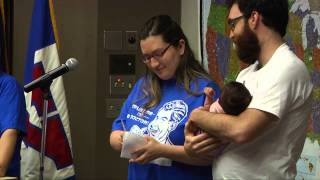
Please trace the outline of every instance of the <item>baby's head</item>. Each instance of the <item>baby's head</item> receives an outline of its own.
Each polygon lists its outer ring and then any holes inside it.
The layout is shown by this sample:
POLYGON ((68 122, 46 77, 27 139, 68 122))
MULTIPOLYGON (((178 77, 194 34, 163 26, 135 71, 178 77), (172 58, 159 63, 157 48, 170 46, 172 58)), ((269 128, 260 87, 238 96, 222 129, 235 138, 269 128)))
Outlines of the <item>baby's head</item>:
POLYGON ((252 97, 249 91, 243 84, 238 82, 233 81, 228 83, 224 86, 223 90, 219 99, 219 103, 226 114, 234 115, 238 115, 245 110, 250 103, 252 97))

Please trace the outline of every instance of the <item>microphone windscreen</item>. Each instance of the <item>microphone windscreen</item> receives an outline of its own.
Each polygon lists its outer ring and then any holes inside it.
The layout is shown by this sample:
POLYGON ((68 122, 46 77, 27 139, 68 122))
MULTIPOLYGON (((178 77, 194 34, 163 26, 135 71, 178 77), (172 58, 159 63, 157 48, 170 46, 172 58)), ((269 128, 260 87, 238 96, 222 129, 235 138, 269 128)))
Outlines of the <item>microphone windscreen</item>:
POLYGON ((78 60, 77 60, 74 58, 69 58, 66 62, 65 64, 68 68, 70 71, 75 69, 78 65, 79 64, 78 60))

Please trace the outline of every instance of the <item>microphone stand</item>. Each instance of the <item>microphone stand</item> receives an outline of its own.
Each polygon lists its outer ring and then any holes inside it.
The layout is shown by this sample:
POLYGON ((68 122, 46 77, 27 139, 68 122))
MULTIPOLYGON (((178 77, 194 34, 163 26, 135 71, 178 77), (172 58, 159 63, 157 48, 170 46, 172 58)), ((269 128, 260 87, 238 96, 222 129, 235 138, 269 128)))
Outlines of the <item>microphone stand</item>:
POLYGON ((41 123, 42 125, 42 133, 41 140, 40 159, 40 168, 39 179, 42 180, 43 180, 44 176, 43 177, 44 171, 44 159, 46 146, 46 142, 47 124, 48 104, 49 99, 52 97, 50 93, 50 87, 52 83, 52 81, 53 80, 49 79, 48 80, 41 84, 40 87, 40 88, 42 92, 42 97, 44 101, 43 106, 43 111, 41 123))
POLYGON ((50 93, 50 87, 52 83, 53 79, 54 79, 66 73, 70 70, 72 70, 78 65, 78 61, 73 58, 71 58, 66 61, 66 63, 59 67, 52 70, 35 80, 24 86, 24 91, 28 93, 34 89, 39 87, 40 88, 42 92, 43 104, 43 112, 41 120, 42 130, 41 140, 40 159, 40 165, 39 180, 43 180, 44 176, 43 177, 44 169, 44 160, 46 145, 46 137, 47 125, 48 103, 49 99, 52 97, 50 93))

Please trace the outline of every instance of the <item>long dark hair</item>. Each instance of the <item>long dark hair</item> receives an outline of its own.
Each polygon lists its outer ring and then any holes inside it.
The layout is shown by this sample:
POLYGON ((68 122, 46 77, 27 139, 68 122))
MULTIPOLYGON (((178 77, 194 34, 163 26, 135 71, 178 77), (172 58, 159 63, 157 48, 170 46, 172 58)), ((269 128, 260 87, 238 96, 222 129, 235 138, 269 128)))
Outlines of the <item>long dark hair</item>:
MULTIPOLYGON (((179 41, 184 39, 185 43, 185 49, 184 53, 181 57, 179 64, 175 73, 175 77, 177 81, 177 83, 182 85, 187 92, 192 95, 200 95, 200 93, 193 92, 190 88, 190 82, 195 79, 201 77, 205 78, 210 79, 209 75, 195 58, 194 54, 191 49, 189 45, 188 41, 180 26, 167 15, 159 15, 151 18, 145 23, 140 32, 139 36, 140 40, 144 40, 151 36, 155 36, 160 35, 163 39, 164 42, 171 44, 175 47, 179 47, 179 41)), ((145 109, 149 109, 155 106, 160 102, 161 96, 161 92, 160 83, 161 79, 154 73, 147 68, 145 81, 142 86, 144 95, 148 98, 148 102, 144 106, 145 109)))

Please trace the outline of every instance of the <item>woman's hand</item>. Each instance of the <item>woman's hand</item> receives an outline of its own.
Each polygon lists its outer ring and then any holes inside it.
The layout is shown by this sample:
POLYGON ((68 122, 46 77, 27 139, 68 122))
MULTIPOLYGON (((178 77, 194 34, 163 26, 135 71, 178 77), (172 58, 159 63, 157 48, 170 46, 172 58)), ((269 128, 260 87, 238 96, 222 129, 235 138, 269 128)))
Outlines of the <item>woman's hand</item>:
POLYGON ((145 136, 144 138, 146 139, 147 143, 146 145, 132 152, 132 155, 136 158, 130 159, 129 163, 130 162, 131 162, 143 164, 149 163, 151 161, 161 156, 161 152, 162 144, 158 142, 153 138, 149 136, 145 136))

